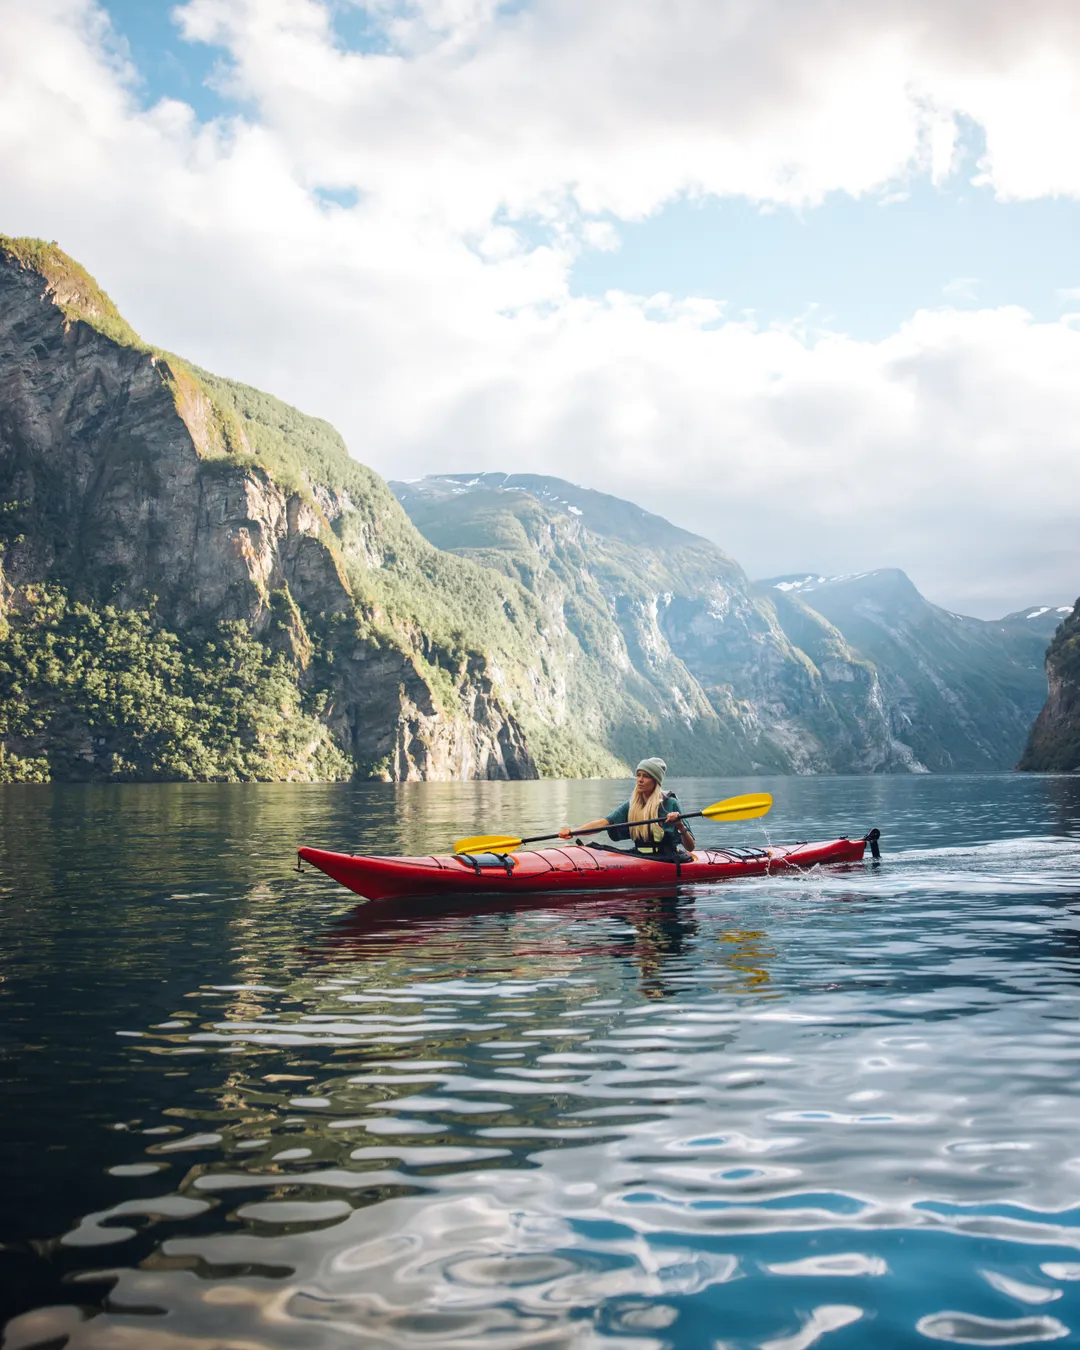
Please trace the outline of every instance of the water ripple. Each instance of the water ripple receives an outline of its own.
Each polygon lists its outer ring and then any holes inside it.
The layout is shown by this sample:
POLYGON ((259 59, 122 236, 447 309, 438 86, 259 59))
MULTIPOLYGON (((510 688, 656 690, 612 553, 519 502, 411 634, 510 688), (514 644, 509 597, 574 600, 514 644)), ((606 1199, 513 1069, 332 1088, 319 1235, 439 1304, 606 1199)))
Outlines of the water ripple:
MULTIPOLYGON (((1080 845, 1032 814, 1029 834, 993 840, 943 838, 940 805, 916 809, 902 794, 945 790, 939 784, 838 783, 789 789, 838 795, 861 820, 871 817, 857 790, 894 803, 899 825, 933 845, 888 854, 881 868, 843 869, 693 891, 470 911, 356 911, 313 875, 253 879, 251 849, 220 842, 221 874, 163 879, 151 915, 144 879, 127 929, 99 908, 115 889, 66 894, 48 926, 46 900, 27 921, 45 943, 75 923, 84 944, 101 930, 96 967, 110 974, 93 1003, 33 970, 39 1002, 15 1020, 13 1111, 43 1135, 27 1156, 31 1175, 58 1165, 46 1136, 95 1160, 0 1253, 41 1282, 5 1333, 4 1350, 335 1350, 346 1344, 410 1347, 912 1347, 930 1340, 1009 1346, 1080 1337, 1080 845), (65 1027, 96 1018, 84 1055, 63 1060, 64 1091, 37 1107, 62 1007, 65 1027), (138 1000, 123 996, 145 967, 138 1000)), ((1013 779, 972 799, 948 783, 965 829, 1015 822, 1013 779)), ((234 838, 281 834, 246 818, 234 838)))

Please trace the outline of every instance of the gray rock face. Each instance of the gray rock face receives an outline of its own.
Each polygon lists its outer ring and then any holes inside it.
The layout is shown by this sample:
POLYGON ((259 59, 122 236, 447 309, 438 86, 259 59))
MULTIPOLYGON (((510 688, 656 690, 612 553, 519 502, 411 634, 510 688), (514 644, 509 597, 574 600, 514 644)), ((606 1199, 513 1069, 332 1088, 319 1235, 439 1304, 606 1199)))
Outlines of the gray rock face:
POLYGON ((576 667, 586 678, 571 690, 577 707, 585 707, 598 671, 605 672, 609 719, 601 734, 627 759, 646 728, 683 772, 911 772, 1003 769, 1014 765, 1045 693, 1041 650, 1061 615, 1043 605, 991 623, 949 613, 925 600, 902 572, 888 569, 843 579, 804 575, 751 584, 736 563, 710 543, 617 498, 537 475, 435 475, 415 483, 391 484, 416 524, 433 543, 521 580, 577 642, 576 667))
MULTIPOLYGON (((344 543, 328 520, 356 514, 354 501, 324 484, 286 491, 253 453, 244 421, 212 396, 206 384, 179 361, 146 349, 126 328, 91 280, 57 250, 45 250, 46 270, 0 240, 0 500, 5 506, 5 546, 0 555, 0 614, 34 604, 35 589, 53 582, 88 603, 126 608, 150 606, 164 625, 178 631, 224 618, 242 620, 256 636, 269 639, 275 611, 285 612, 301 681, 312 630, 323 633, 334 664, 325 721, 358 772, 400 779, 535 776, 536 770, 521 727, 482 653, 471 652, 450 677, 434 683, 417 625, 391 620, 377 634, 349 566, 361 571, 378 547, 359 533, 344 543)), ((402 516, 384 487, 385 500, 402 516)))
MULTIPOLYGON (((1061 615, 1047 606, 1036 606, 1000 620, 986 621, 951 613, 927 601, 901 570, 884 569, 849 577, 788 576, 761 583, 786 613, 811 609, 835 627, 854 650, 877 669, 890 736, 909 748, 919 763, 934 771, 1001 770, 1016 765, 1032 722, 1046 696, 1046 683, 1042 668, 1045 643, 1061 615)), ((784 626, 794 634, 790 618, 784 626)))
POLYGON ((1046 669, 1048 680, 1048 697, 1033 726, 1018 767, 1024 770, 1051 772, 1080 772, 1080 600, 1056 631, 1046 654, 1046 669))
POLYGON ((672 766, 684 773, 916 771, 923 768, 912 751, 892 734, 877 671, 822 616, 755 589, 737 564, 713 544, 617 498, 537 475, 434 475, 418 482, 391 484, 415 523, 433 543, 521 581, 547 609, 550 626, 567 630, 571 696, 615 752, 631 760, 645 743, 660 745, 672 766))

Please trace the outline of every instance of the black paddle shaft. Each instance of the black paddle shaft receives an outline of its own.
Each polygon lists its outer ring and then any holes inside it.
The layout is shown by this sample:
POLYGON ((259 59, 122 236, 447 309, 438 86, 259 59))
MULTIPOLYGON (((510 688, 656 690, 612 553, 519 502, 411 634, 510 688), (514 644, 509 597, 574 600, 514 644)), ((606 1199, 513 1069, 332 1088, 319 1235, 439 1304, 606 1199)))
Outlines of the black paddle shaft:
MULTIPOLYGON (((571 831, 576 835, 599 833, 612 828, 630 828, 631 822, 626 822, 615 825, 604 825, 587 830, 571 831)), ((562 837, 559 833, 537 836, 521 839, 520 844, 545 841, 562 837)), ((635 826, 662 823, 666 822, 666 816, 631 823, 635 826)), ((704 812, 699 811, 690 813, 679 813, 680 819, 685 820, 703 816, 704 812)))

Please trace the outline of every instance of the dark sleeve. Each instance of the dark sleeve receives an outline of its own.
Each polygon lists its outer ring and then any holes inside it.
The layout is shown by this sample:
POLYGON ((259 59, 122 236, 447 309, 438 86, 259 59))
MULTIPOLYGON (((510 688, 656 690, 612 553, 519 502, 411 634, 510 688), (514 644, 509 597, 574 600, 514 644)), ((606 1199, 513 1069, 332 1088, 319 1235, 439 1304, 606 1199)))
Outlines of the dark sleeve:
POLYGON ((627 824, 630 804, 628 800, 607 815, 609 825, 614 827, 607 830, 609 838, 617 842, 627 840, 631 835, 627 824))
MULTIPOLYGON (((665 837, 671 844, 681 843, 681 839, 678 822, 664 826, 665 837)), ((665 804, 665 814, 672 812, 682 813, 682 808, 676 795, 672 793, 667 796, 665 804)), ((685 828, 690 829, 689 825, 685 823, 685 828)))

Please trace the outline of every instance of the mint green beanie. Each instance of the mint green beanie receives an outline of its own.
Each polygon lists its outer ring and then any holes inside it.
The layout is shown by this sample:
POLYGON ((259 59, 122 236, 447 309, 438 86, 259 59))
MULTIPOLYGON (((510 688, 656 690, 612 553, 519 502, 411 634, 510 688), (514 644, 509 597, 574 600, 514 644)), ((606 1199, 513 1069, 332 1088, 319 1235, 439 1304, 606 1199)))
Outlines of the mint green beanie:
POLYGON ((662 785, 667 769, 666 761, 658 757, 650 757, 642 760, 637 766, 636 772, 644 771, 652 777, 658 785, 662 785))

